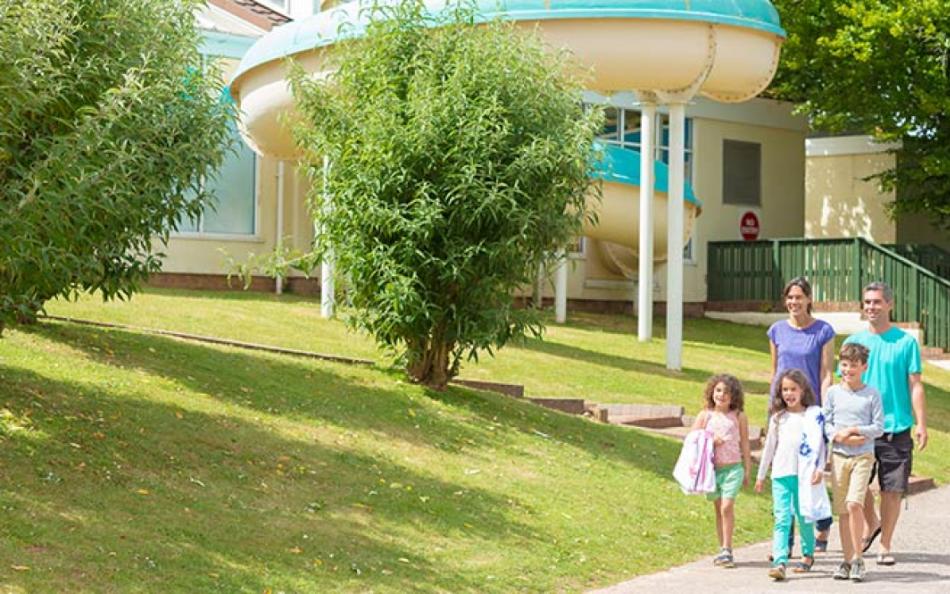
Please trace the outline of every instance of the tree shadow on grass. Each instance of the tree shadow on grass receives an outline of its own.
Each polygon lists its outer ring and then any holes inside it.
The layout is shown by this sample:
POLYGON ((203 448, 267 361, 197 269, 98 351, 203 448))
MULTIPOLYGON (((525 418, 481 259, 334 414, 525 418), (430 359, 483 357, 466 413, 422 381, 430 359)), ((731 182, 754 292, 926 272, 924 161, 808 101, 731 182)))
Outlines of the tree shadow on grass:
POLYGON ((44 323, 30 328, 31 332, 78 350, 91 359, 106 365, 137 368, 178 383, 190 389, 221 401, 246 407, 268 414, 283 415, 317 425, 331 424, 345 429, 364 430, 392 439, 458 452, 472 443, 495 438, 490 431, 479 429, 441 412, 413 406, 413 398, 421 397, 421 389, 392 382, 392 388, 373 385, 362 369, 345 365, 252 351, 193 343, 168 337, 121 330, 56 323, 44 323))
POLYGON ((215 300, 269 303, 298 303, 302 304, 311 303, 319 311, 320 301, 319 297, 311 296, 286 292, 279 295, 272 293, 256 291, 246 291, 242 289, 242 281, 236 277, 232 282, 233 290, 205 290, 162 288, 148 287, 143 293, 158 297, 173 297, 177 299, 198 300, 215 300))
POLYGON ((677 441, 636 429, 596 423, 585 418, 554 411, 516 399, 489 392, 480 392, 476 398, 471 390, 452 387, 442 392, 428 391, 429 398, 457 408, 462 408, 482 418, 487 423, 503 415, 507 428, 527 435, 534 439, 554 443, 586 452, 593 460, 610 460, 623 465, 650 472, 666 480, 672 481, 672 468, 681 447, 677 441))
MULTIPOLYGON (((717 320, 702 318, 689 318, 684 320, 684 340, 763 352, 768 352, 768 342, 764 327, 738 324, 717 320)), ((569 319, 565 326, 592 332, 618 335, 632 338, 637 336, 637 321, 635 317, 616 314, 602 314, 585 312, 569 313, 569 319)), ((665 317, 656 317, 653 321, 653 336, 658 339, 666 339, 665 317)), ((553 316, 545 316, 547 326, 556 327, 553 316)))
POLYGON ((397 386, 396 372, 383 372, 392 383, 392 390, 369 384, 354 369, 342 365, 200 345, 164 337, 124 331, 58 324, 41 324, 34 330, 46 337, 80 350, 92 359, 108 365, 138 368, 180 383, 216 399, 264 412, 376 434, 381 439, 398 439, 421 446, 476 456, 486 447, 506 446, 509 432, 523 433, 539 440, 555 439, 586 451, 599 458, 607 458, 669 478, 679 445, 668 439, 622 428, 593 424, 584 419, 556 413, 518 399, 454 387, 442 393, 411 386, 397 386), (445 404, 449 408, 418 406, 427 396, 434 402, 445 404))
POLYGON ((426 546, 406 546, 407 539, 436 535, 471 540, 474 546, 519 548, 552 538, 513 520, 506 511, 516 497, 439 479, 359 449, 284 437, 265 422, 250 422, 234 415, 201 413, 142 398, 135 388, 121 388, 120 380, 90 384, 55 380, 27 370, 0 366, 7 410, 16 417, 29 418, 30 432, 9 434, 1 455, 4 478, 0 501, 6 510, 0 556, 4 585, 30 592, 55 584, 66 592, 111 589, 113 577, 126 585, 118 591, 199 591, 204 592, 325 591, 330 587, 353 590, 383 587, 394 590, 476 591, 485 589, 475 565, 470 570, 448 567, 425 554, 426 546), (31 571, 6 571, 13 565, 32 567, 31 571))
MULTIPOLYGON (((680 371, 673 371, 655 362, 594 351, 587 349, 556 342, 535 340, 524 343, 521 348, 571 360, 584 361, 592 364, 621 370, 654 375, 675 379, 685 379, 704 384, 714 372, 710 370, 706 370, 687 367, 680 371)), ((747 392, 767 393, 769 389, 768 383, 764 382, 745 379, 742 384, 747 392)))

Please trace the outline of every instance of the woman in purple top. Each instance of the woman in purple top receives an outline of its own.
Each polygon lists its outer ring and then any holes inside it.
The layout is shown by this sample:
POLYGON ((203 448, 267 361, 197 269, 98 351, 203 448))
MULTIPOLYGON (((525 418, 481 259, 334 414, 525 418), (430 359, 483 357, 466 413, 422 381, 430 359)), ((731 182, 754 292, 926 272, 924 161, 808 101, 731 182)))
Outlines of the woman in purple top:
MULTIPOLYGON (((834 363, 834 331, 830 324, 812 316, 812 288, 804 277, 796 277, 786 284, 783 291, 784 302, 789 315, 788 319, 774 323, 767 332, 770 342, 772 367, 770 379, 771 393, 775 393, 774 381, 789 369, 799 369, 803 371, 820 405, 825 391, 831 386, 834 363)), ((831 518, 816 521, 816 550, 826 550, 828 530, 832 522, 831 518)))

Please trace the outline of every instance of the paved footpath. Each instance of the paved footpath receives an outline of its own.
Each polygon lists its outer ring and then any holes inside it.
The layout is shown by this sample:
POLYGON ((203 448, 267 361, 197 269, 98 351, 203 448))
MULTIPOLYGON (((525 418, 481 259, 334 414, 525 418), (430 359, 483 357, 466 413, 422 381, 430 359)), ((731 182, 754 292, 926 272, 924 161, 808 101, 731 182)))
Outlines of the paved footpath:
POLYGON ((674 593, 696 591, 732 594, 762 592, 806 592, 891 593, 895 592, 924 593, 950 593, 950 485, 915 495, 908 499, 910 509, 902 509, 894 541, 894 553, 898 563, 890 568, 875 564, 877 541, 866 559, 867 574, 865 582, 857 584, 833 580, 830 575, 842 559, 837 536, 837 523, 833 528, 828 553, 818 554, 812 573, 793 574, 784 582, 774 582, 767 577, 770 543, 759 543, 736 550, 737 569, 714 568, 711 557, 663 572, 639 577, 595 592, 599 594, 617 594, 659 592, 674 593))

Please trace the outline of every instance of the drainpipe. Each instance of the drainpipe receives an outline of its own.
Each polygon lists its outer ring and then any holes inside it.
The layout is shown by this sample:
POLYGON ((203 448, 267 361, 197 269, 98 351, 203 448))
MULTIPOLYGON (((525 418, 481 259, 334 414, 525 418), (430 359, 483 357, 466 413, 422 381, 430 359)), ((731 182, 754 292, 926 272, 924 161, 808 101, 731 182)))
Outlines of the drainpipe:
POLYGON ((653 279, 653 249, 654 231, 653 224, 655 137, 656 106, 654 100, 643 100, 641 104, 641 143, 639 221, 640 225, 639 238, 639 261, 637 314, 638 318, 638 341, 649 342, 652 337, 653 297, 652 293, 653 279))
MULTIPOLYGON (((279 160, 277 166, 276 228, 276 234, 275 249, 279 254, 282 250, 283 245, 284 201, 285 175, 285 160, 279 160)), ((275 278, 275 293, 281 296, 283 289, 283 277, 278 273, 275 278)))

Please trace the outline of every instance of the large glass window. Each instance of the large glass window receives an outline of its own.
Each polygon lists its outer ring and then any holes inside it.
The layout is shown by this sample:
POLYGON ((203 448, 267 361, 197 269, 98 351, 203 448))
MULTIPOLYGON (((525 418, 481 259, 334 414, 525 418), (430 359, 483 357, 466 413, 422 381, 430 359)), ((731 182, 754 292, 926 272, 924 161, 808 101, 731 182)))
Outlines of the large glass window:
POLYGON ((221 168, 204 181, 205 187, 212 195, 212 201, 197 220, 184 220, 179 227, 179 232, 184 233, 242 235, 254 235, 256 231, 256 155, 241 139, 236 126, 231 124, 231 133, 235 150, 227 153, 221 168))

